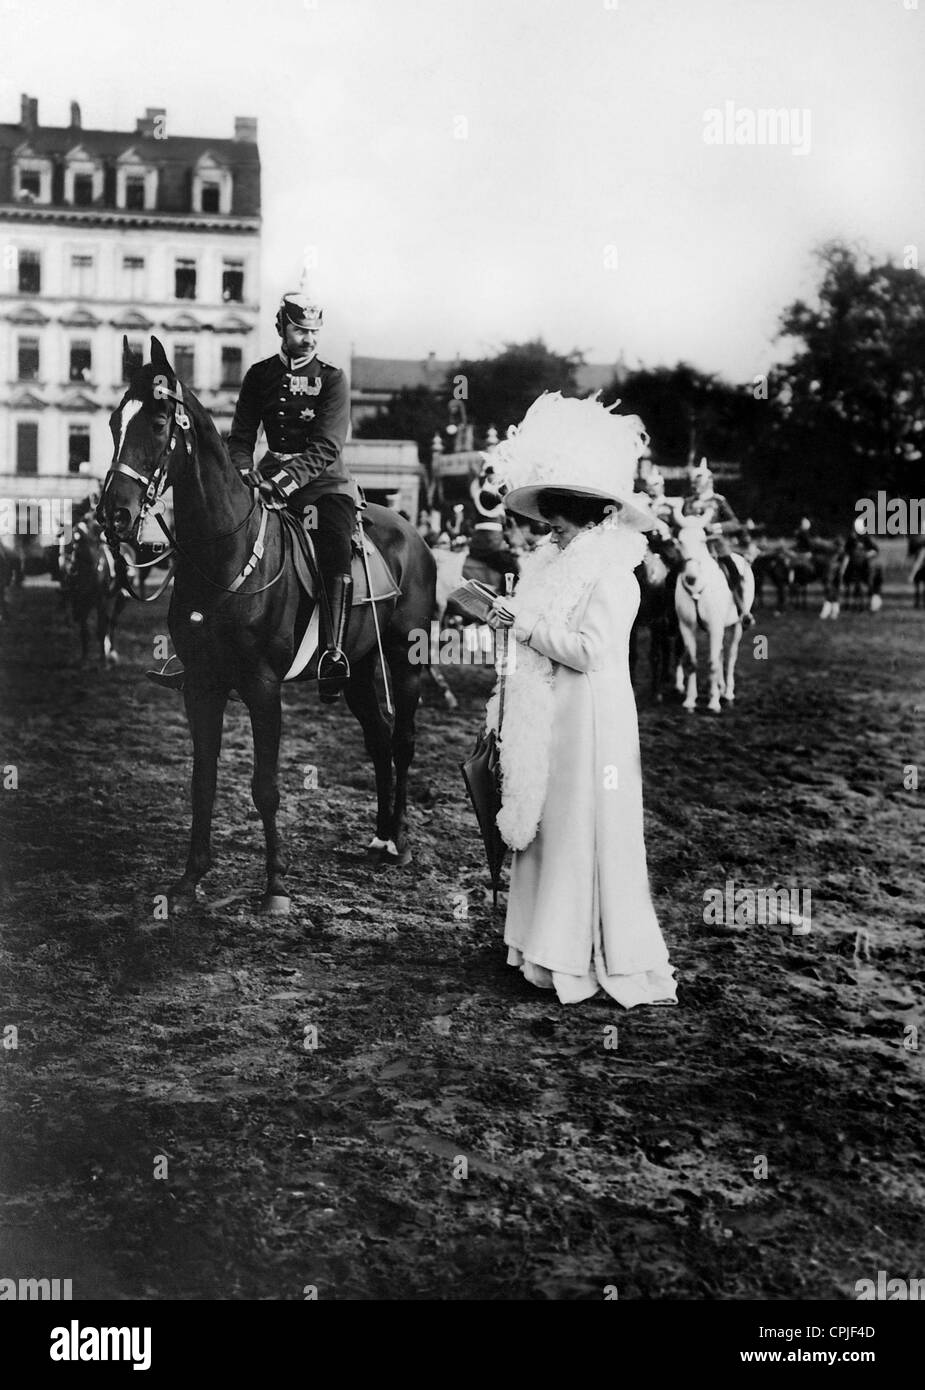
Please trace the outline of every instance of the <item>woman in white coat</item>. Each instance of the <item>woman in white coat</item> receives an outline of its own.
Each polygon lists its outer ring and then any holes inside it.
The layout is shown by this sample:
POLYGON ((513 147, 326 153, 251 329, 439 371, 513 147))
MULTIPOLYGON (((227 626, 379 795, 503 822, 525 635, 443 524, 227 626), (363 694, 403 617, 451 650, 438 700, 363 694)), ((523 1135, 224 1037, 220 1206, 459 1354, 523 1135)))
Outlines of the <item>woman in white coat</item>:
MULTIPOLYGON (((563 469, 540 467, 533 471, 551 482, 517 487, 505 497, 509 511, 549 523, 550 535, 528 559, 515 598, 496 601, 491 626, 511 629, 515 641, 506 678, 501 745, 504 802, 497 821, 505 841, 514 848, 505 930, 508 959, 532 984, 555 989, 562 1003, 579 1002, 602 989, 624 1006, 676 1001, 676 985, 650 895, 643 830, 642 786, 637 715, 628 664, 629 635, 641 597, 633 571, 645 548, 640 529, 658 529, 643 497, 633 492, 627 451, 619 477, 611 447, 605 450, 606 472, 594 467, 593 448, 582 457, 580 427, 566 470, 579 484, 559 482, 563 469), (588 478, 607 487, 583 485, 588 478)), ((523 450, 532 412, 543 405, 543 443, 548 461, 550 410, 559 406, 592 408, 611 422, 625 423, 596 404, 543 397, 529 412, 514 443, 523 450)), ((488 707, 488 727, 497 727, 497 691, 488 707)), ((511 474, 516 472, 514 452, 507 450, 511 474)), ((569 423, 583 426, 584 422, 572 410, 569 423)))

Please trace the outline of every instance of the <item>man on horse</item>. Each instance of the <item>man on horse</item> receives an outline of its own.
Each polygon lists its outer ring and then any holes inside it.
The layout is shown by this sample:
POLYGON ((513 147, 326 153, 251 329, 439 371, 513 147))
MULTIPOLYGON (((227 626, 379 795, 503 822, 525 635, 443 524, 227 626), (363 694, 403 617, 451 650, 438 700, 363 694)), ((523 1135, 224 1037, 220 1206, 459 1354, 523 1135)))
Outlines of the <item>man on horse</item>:
MULTIPOLYGON (((275 324, 282 343, 278 353, 251 366, 243 381, 228 442, 229 457, 249 483, 270 500, 281 502, 302 518, 313 542, 319 575, 318 602, 321 652, 318 662, 318 686, 321 702, 336 703, 351 672, 345 651, 351 603, 352 542, 359 499, 357 485, 347 471, 342 455, 349 426, 349 388, 343 371, 317 358, 316 349, 323 318, 322 308, 301 292, 286 292, 280 303, 275 324), (255 466, 254 451, 261 424, 265 432, 268 451, 255 466)), ((173 672, 159 681, 175 688, 183 673, 173 672)))
POLYGON ((478 516, 473 529, 469 545, 470 568, 476 571, 487 570, 500 577, 507 573, 519 575, 519 559, 508 543, 504 531, 506 514, 502 493, 495 481, 493 464, 486 462, 477 478, 470 484, 470 496, 478 516))
POLYGON ((703 457, 698 467, 689 469, 689 477, 692 490, 682 505, 682 515, 697 516, 709 534, 708 547, 726 576, 743 628, 751 627, 754 619, 745 602, 741 575, 736 565, 726 537, 730 534, 740 533, 743 528, 727 500, 714 490, 712 473, 703 457))

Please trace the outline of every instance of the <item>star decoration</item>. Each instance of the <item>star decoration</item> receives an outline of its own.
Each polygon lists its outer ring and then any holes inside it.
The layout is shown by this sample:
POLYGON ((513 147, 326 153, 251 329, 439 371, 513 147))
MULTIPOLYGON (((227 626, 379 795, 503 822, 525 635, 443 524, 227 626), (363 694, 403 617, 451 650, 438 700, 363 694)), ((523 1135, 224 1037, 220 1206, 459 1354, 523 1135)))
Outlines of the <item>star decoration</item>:
POLYGON ((310 408, 306 408, 301 411, 300 418, 307 421, 315 418, 315 411, 310 408))

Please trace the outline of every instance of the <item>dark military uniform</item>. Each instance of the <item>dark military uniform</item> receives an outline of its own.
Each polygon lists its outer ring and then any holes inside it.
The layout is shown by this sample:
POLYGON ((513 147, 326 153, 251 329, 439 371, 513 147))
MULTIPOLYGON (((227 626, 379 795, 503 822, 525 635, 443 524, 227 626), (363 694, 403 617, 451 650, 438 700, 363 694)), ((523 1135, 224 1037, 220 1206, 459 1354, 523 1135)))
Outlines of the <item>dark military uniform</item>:
POLYGON ((229 450, 233 463, 242 470, 251 470, 258 429, 262 423, 270 452, 283 458, 265 457, 258 466, 262 476, 274 483, 278 492, 292 507, 309 505, 320 497, 335 494, 357 499, 356 485, 346 470, 342 455, 349 424, 349 390, 344 372, 314 357, 308 364, 293 371, 281 352, 250 367, 244 378, 229 439, 229 450))
POLYGON ((720 536, 712 536, 707 539, 711 553, 718 557, 728 555, 730 551, 724 535, 741 530, 741 524, 727 500, 722 496, 714 492, 707 496, 692 496, 685 498, 682 507, 682 514, 700 517, 704 526, 722 525, 724 534, 720 536))
POLYGON ((345 372, 316 358, 294 370, 281 352, 252 366, 244 376, 229 439, 231 461, 242 471, 251 470, 258 429, 262 423, 270 452, 256 465, 262 478, 270 482, 291 511, 301 514, 308 505, 317 508, 317 526, 311 529, 324 581, 336 575, 350 575, 351 542, 359 493, 344 464, 343 451, 349 424, 349 391, 345 372))

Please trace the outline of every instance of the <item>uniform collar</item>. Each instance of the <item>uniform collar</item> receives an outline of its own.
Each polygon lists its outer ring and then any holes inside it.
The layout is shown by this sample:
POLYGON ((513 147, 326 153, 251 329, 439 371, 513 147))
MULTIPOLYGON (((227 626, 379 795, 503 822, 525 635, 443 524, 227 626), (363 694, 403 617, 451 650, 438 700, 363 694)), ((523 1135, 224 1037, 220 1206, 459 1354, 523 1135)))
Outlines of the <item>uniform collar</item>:
POLYGON ((317 353, 313 354, 310 358, 291 360, 281 348, 277 354, 284 365, 287 371, 301 373, 306 371, 312 364, 317 362, 317 353))

